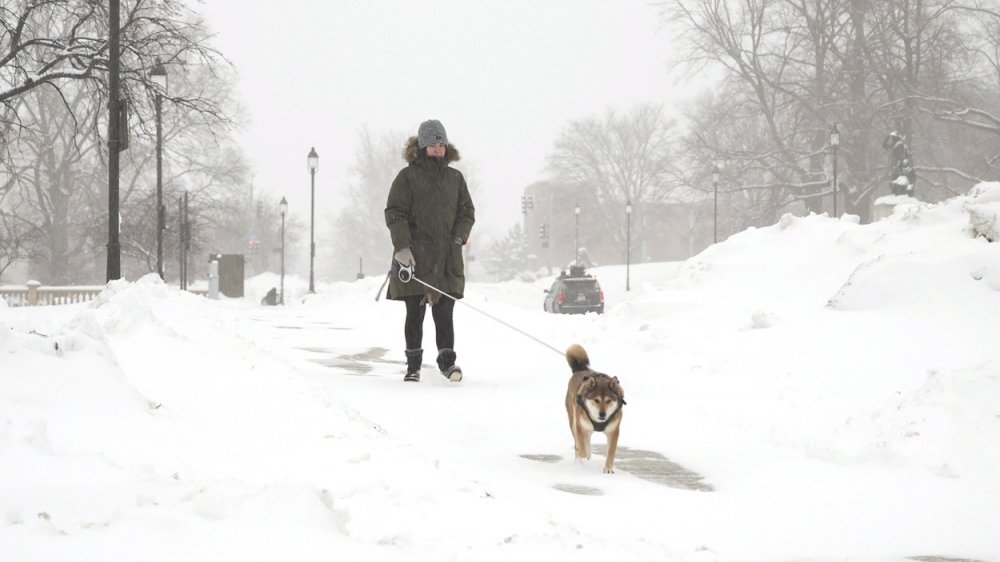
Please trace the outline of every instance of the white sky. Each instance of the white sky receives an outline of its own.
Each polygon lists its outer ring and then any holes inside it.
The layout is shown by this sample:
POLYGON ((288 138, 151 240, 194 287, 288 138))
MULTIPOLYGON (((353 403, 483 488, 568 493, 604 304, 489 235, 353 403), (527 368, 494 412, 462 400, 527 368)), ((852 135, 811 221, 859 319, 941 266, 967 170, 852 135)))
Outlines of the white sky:
POLYGON ((313 145, 321 157, 317 181, 317 228, 343 195, 359 129, 367 124, 373 131, 402 131, 413 134, 421 120, 440 118, 481 188, 477 204, 480 226, 503 232, 519 217, 521 189, 542 177, 545 158, 560 129, 570 121, 649 102, 671 105, 677 94, 669 78, 667 33, 661 32, 657 8, 642 0, 450 1, 349 1, 286 0, 278 4, 262 0, 209 0, 198 8, 218 35, 216 45, 235 63, 240 73, 240 90, 253 122, 240 136, 256 171, 255 188, 289 197, 290 212, 308 220, 309 190, 306 155, 313 145))
POLYGON ((289 278, 287 307, 260 307, 256 300, 279 279, 270 273, 248 281, 249 298, 210 300, 164 285, 154 273, 135 282, 115 281, 91 304, 10 308, 0 299, 0 561, 246 562, 360 560, 397 562, 484 561, 654 562, 999 560, 996 506, 1000 505, 1000 346, 1000 246, 974 234, 1000 237, 1000 182, 981 185, 979 192, 931 205, 903 197, 891 218, 862 226, 855 217, 787 216, 771 227, 748 229, 684 262, 632 266, 632 291, 625 291, 625 266, 595 268, 608 302, 605 315, 555 315, 542 312, 542 289, 552 281, 469 283, 463 304, 454 308, 462 383, 450 383, 436 372, 431 319, 426 320, 421 383, 403 383, 403 304, 373 300, 381 279, 317 284, 317 295, 307 295, 303 278, 289 278), (564 357, 465 307, 468 303, 561 349, 578 342, 587 349, 594 368, 619 377, 626 397, 615 474, 602 474, 603 452, 577 464, 563 404, 569 372, 564 357), (673 468, 651 482, 648 469, 669 469, 666 458, 694 475, 673 468))

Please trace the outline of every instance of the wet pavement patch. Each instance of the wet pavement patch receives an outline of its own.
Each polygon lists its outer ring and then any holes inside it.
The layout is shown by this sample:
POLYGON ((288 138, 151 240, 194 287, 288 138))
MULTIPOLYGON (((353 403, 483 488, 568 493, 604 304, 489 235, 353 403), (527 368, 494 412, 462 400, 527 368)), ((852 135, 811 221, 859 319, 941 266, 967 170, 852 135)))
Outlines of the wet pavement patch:
POLYGON ((560 484, 562 483, 553 485, 554 488, 561 491, 579 495, 598 496, 603 495, 603 491, 599 489, 591 487, 571 484, 560 484))
POLYGON ((328 354, 332 351, 328 348, 322 347, 317 347, 307 346, 308 347, 299 346, 294 348, 296 349, 316 353, 323 353, 328 354))
POLYGON ((340 357, 347 360, 356 361, 377 361, 381 360, 389 350, 385 348, 378 347, 374 347, 362 352, 349 355, 341 355, 340 357))
MULTIPOLYGON (((303 324, 271 324, 272 328, 287 330, 298 330, 310 328, 315 328, 327 330, 351 330, 354 328, 338 326, 330 322, 303 320, 303 324)), ((255 321, 269 324, 274 320, 267 317, 250 317, 255 321)), ((296 320, 292 319, 290 320, 281 320, 285 322, 293 322, 296 320)))
MULTIPOLYGON (((375 375, 375 364, 384 364, 404 367, 406 362, 402 360, 385 359, 385 355, 391 350, 385 348, 373 347, 358 353, 334 355, 331 349, 319 347, 302 346, 297 348, 304 351, 326 355, 322 357, 309 359, 313 362, 328 367, 344 370, 347 374, 362 375, 375 375)), ((424 368, 430 368, 425 363, 424 368)))
MULTIPOLYGON (((624 447, 619 447, 616 454, 615 469, 627 472, 639 478, 662 485, 686 490, 699 491, 714 491, 713 487, 703 481, 703 476, 682 466, 670 460, 658 452, 624 447)), ((561 461, 563 456, 549 454, 521 454, 522 458, 545 463, 555 463, 561 461)), ((604 456, 606 452, 606 447, 602 445, 594 445, 593 453, 604 456)), ((559 486, 565 487, 570 485, 556 484, 556 488, 565 491, 572 491, 559 486)), ((933 559, 926 562, 939 562, 933 559)))
MULTIPOLYGON (((689 490, 710 492, 715 490, 710 484, 705 483, 702 475, 688 469, 657 452, 625 447, 618 447, 616 454, 615 467, 646 480, 671 487, 689 490)), ((606 445, 595 445, 593 451, 602 456, 606 454, 606 445)))
POLYGON ((521 457, 531 460, 548 463, 555 463, 561 461, 562 457, 558 455, 546 454, 522 454, 521 457))
POLYGON ((985 562, 982 560, 978 560, 974 558, 955 558, 948 556, 911 556, 909 560, 915 560, 918 562, 985 562))
POLYGON ((325 357, 323 358, 313 359, 312 362, 328 367, 342 369, 346 371, 350 374, 359 375, 369 375, 374 368, 370 365, 365 363, 357 362, 345 361, 339 358, 333 358, 325 357))

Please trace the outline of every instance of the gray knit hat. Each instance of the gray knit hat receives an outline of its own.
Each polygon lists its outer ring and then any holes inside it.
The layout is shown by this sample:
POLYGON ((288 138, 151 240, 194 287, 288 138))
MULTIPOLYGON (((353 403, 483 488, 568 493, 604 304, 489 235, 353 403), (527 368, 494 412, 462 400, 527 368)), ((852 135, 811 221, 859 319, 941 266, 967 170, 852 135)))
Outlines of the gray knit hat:
POLYGON ((440 121, 432 119, 422 122, 418 129, 418 148, 422 149, 429 145, 440 143, 447 144, 448 142, 445 129, 440 121))

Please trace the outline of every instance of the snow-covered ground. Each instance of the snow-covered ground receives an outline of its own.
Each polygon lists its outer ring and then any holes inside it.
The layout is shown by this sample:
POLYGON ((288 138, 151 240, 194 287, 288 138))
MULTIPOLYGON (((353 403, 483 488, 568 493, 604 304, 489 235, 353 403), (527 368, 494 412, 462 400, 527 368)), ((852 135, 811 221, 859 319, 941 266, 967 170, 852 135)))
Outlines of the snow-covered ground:
POLYGON ((561 349, 578 342, 588 349, 594 368, 618 376, 626 392, 619 470, 602 474, 603 457, 575 463, 563 403, 569 370, 562 356, 466 306, 456 306, 457 351, 467 379, 450 384, 433 370, 433 324, 427 318, 423 382, 403 383, 402 304, 373 300, 381 278, 320 286, 317 295, 306 295, 301 280, 288 279, 287 307, 261 307, 256 302, 276 278, 255 278, 248 299, 212 301, 165 286, 154 276, 112 283, 94 304, 45 308, 7 308, 0 300, 0 561, 20 561, 533 560, 896 560, 935 557, 1000 560, 1000 246, 974 234, 996 237, 1000 184, 982 184, 969 195, 936 205, 901 201, 891 217, 870 225, 823 216, 785 217, 773 227, 745 231, 683 263, 634 265, 627 293, 623 266, 597 268, 608 302, 606 315, 558 316, 541 312, 547 282, 469 283, 466 302, 561 349), (687 479, 650 477, 664 470, 687 474, 687 479), (629 464, 628 454, 647 458, 647 464, 629 464))

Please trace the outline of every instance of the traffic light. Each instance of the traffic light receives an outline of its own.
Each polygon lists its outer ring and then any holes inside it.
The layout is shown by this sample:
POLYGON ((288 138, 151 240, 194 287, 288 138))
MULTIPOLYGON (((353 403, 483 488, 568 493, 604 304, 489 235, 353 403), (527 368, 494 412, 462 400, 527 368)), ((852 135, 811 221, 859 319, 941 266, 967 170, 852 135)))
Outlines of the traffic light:
POLYGON ((257 217, 260 218, 263 216, 263 201, 258 201, 257 208, 257 217))

